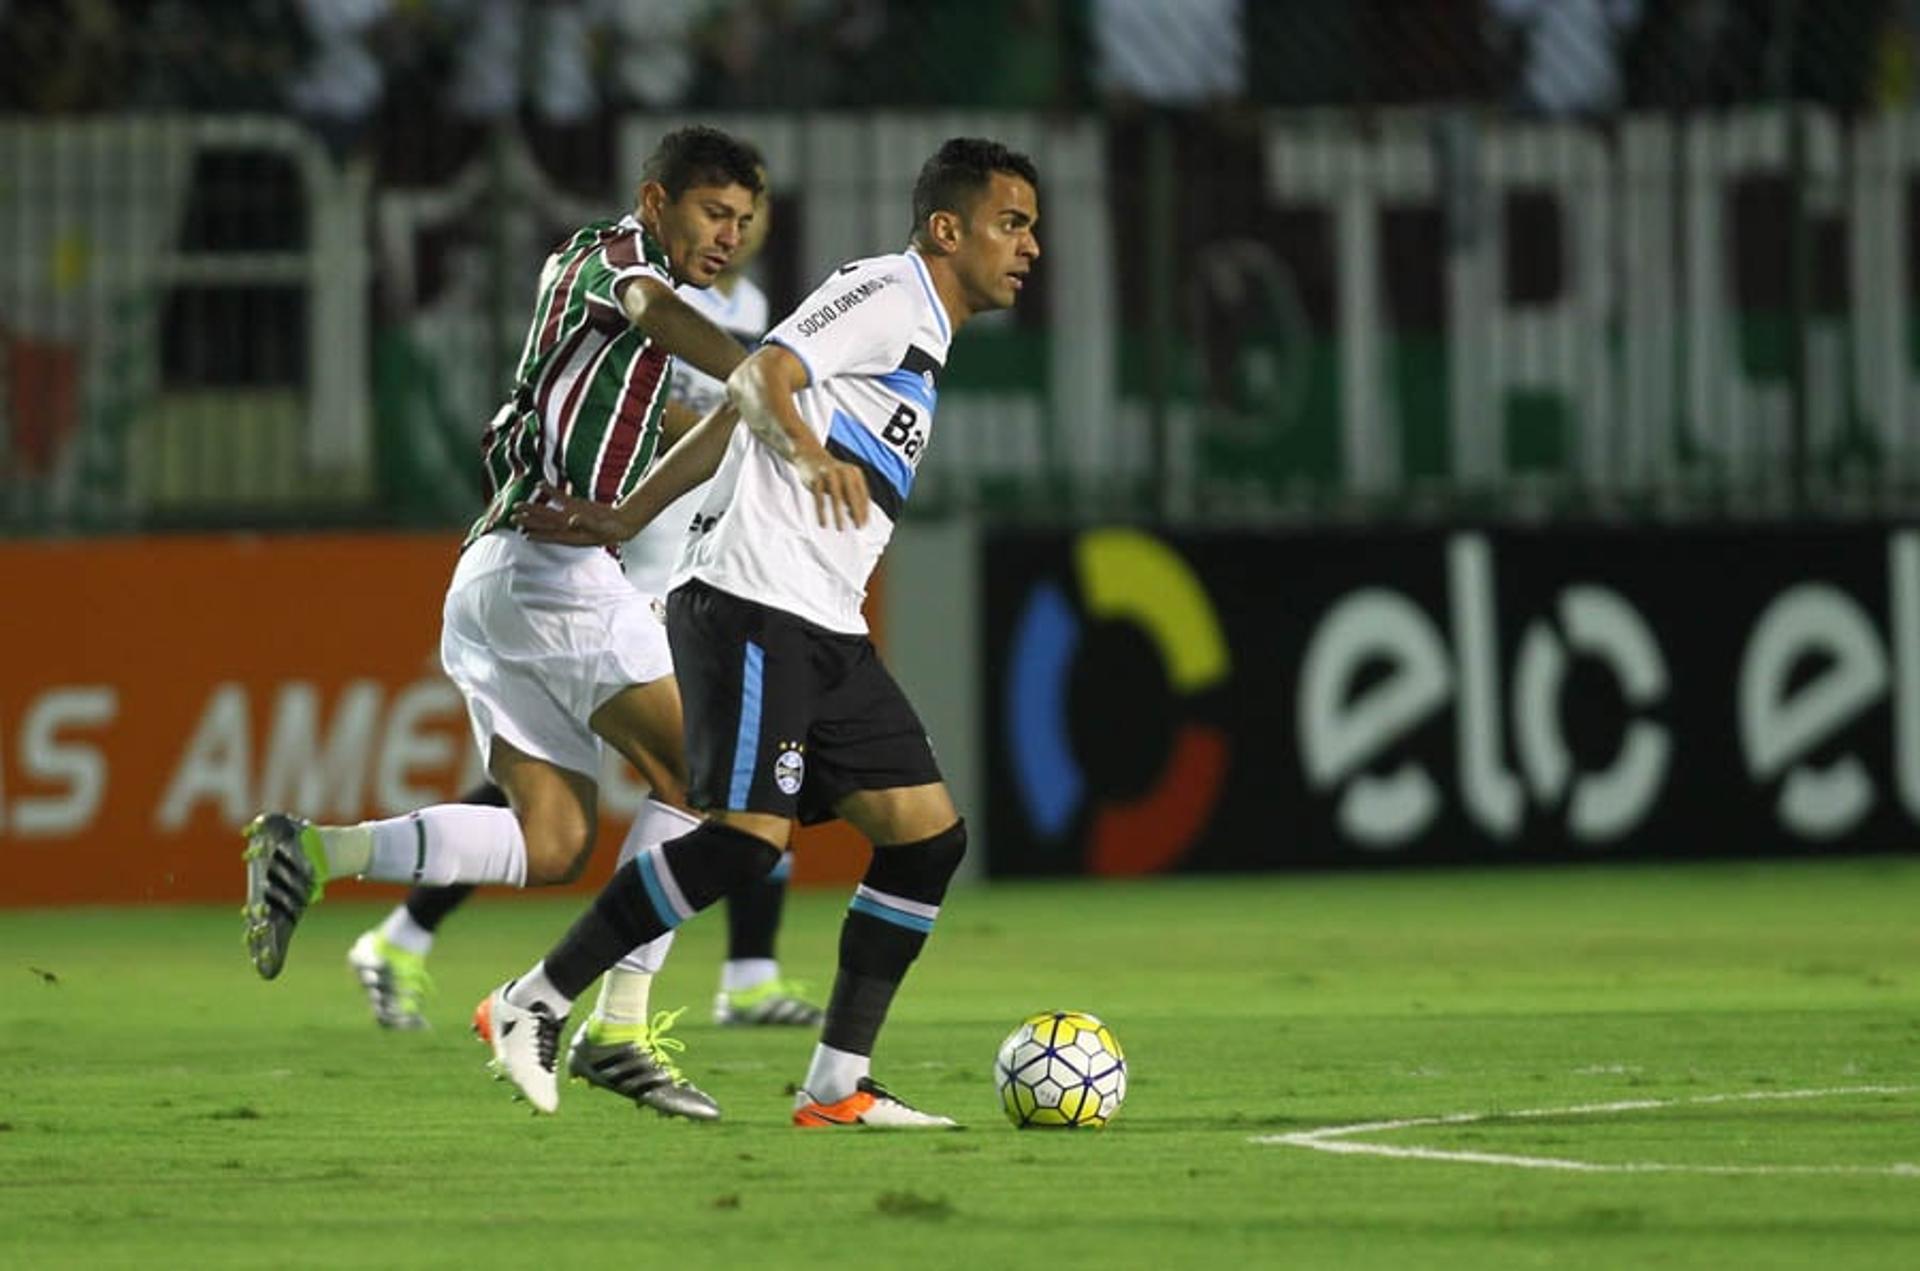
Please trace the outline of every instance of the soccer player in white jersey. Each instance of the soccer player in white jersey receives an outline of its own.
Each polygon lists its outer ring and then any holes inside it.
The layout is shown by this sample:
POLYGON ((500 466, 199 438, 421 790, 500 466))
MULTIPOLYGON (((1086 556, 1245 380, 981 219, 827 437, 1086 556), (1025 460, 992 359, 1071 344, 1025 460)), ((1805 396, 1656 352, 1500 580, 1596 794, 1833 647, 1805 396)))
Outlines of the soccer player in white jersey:
MULTIPOLYGON (((727 898, 728 948, 714 1007, 715 1021, 727 1025, 818 1026, 823 1011, 805 998, 801 985, 781 975, 775 948, 792 858, 789 852, 772 873, 727 898)), ((431 981, 425 966, 440 924, 473 893, 473 883, 438 886, 416 885, 379 925, 361 934, 348 952, 348 964, 367 995, 374 1020, 383 1028, 410 1032, 428 1026, 422 1003, 431 981)), ((748 347, 757 344, 769 325, 768 297, 745 272, 764 244, 771 225, 767 194, 763 189, 736 251, 710 288, 683 283, 677 292, 689 305, 748 347)), ((622 548, 621 563, 628 580, 645 596, 664 597, 682 544, 704 496, 704 484, 679 499, 622 548)), ((662 964, 672 940, 667 936, 627 955, 604 980, 594 1023, 615 1029, 645 1020, 652 976, 662 964)), ((669 404, 690 423, 724 402, 725 384, 689 365, 674 367, 669 404)), ((463 797, 461 802, 505 806, 505 794, 489 784, 463 797)), ((637 819, 621 849, 623 862, 648 833, 648 817, 637 819)), ((668 436, 679 435, 669 421, 668 436)))
MULTIPOLYGON (((661 445, 672 366, 677 359, 722 379, 746 356, 743 347, 675 294, 679 285, 710 286, 742 242, 764 183, 753 148, 715 129, 693 127, 668 134, 646 161, 634 213, 582 226, 547 259, 511 395, 486 432, 482 456, 493 498, 466 538, 444 605, 440 659, 466 701, 476 742, 509 808, 448 804, 354 826, 322 827, 279 813, 264 813, 247 827, 245 934, 253 964, 265 979, 279 975, 296 924, 329 878, 350 876, 409 883, 555 884, 576 878, 593 850, 602 741, 615 747, 647 780, 655 794, 641 814, 643 842, 664 841, 698 823, 677 805, 685 801, 681 707, 662 621, 607 550, 531 542, 513 529, 512 514, 542 487, 612 501, 631 491, 661 445)), ((644 1021, 621 1042, 589 1037, 572 1066, 575 1074, 668 1112, 711 1118, 718 1107, 682 1078, 644 1021)))
POLYGON ((729 397, 746 429, 719 413, 699 423, 626 500, 611 508, 577 498, 522 507, 515 521, 543 542, 621 542, 677 494, 719 467, 668 598, 668 627, 685 703, 691 802, 709 817, 690 834, 638 853, 543 960, 481 1002, 496 1065, 540 1111, 558 1107, 553 1045, 573 1000, 625 951, 654 938, 774 865, 796 819, 843 816, 876 848, 842 925, 839 965, 821 1037, 791 1115, 796 1126, 945 1127, 953 1121, 916 1110, 872 1080, 869 1058, 896 990, 930 934, 967 839, 921 723, 867 640, 860 600, 924 458, 952 332, 975 314, 1012 306, 1039 254, 1037 176, 1031 160, 989 140, 952 139, 925 164, 914 187, 912 237, 906 252, 849 262, 806 299, 729 378, 729 397))

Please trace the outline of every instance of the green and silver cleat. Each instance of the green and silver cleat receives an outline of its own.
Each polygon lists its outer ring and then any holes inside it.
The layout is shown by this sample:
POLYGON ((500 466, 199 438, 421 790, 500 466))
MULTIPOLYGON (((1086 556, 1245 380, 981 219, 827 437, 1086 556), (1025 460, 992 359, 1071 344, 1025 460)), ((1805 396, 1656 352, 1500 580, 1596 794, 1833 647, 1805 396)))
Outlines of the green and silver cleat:
POLYGON ((416 1031, 428 1028, 429 1023, 423 1012, 423 1000, 434 989, 424 955, 409 952, 391 943, 376 930, 362 933, 348 952, 347 961, 367 995, 374 1019, 381 1028, 397 1031, 416 1031))
POLYGON ((283 966, 294 930, 309 905, 322 897, 326 878, 324 860, 318 836, 306 821, 274 811, 257 816, 243 831, 248 845, 242 855, 247 867, 247 898, 243 909, 244 939, 255 968, 263 979, 275 979, 283 966))
POLYGON ((684 1052, 684 1042, 666 1035, 683 1011, 656 1012, 650 1025, 620 1027, 590 1019, 575 1032, 568 1050, 568 1068, 571 1076, 667 1115, 697 1120, 717 1120, 721 1109, 712 1098, 685 1078, 671 1056, 684 1052))
POLYGON ((731 992, 722 991, 715 997, 714 1022, 726 1026, 779 1026, 818 1027, 824 1020, 824 1009, 804 999, 804 985, 798 981, 777 978, 749 989, 731 992))

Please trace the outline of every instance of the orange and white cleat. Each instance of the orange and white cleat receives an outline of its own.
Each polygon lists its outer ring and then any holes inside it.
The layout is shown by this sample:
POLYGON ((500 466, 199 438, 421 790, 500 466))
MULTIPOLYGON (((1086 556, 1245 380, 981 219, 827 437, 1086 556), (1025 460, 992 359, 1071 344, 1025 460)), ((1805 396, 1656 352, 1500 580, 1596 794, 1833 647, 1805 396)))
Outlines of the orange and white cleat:
POLYGON ((893 1095, 872 1079, 863 1077, 858 1082, 855 1093, 833 1103, 822 1103, 803 1088, 797 1094, 792 1120, 795 1127, 820 1128, 863 1125, 878 1128, 921 1129, 956 1129, 961 1127, 951 1118, 921 1112, 893 1095))
POLYGON ((546 1002, 537 1002, 530 1008, 519 1008, 507 1000, 506 993, 513 986, 511 981, 482 999, 475 1009, 472 1025, 473 1034, 490 1047, 493 1056, 488 1065, 497 1078, 510 1081, 519 1093, 536 1111, 551 1114, 558 1109, 556 1065, 559 1038, 564 1022, 564 1014, 557 1015, 546 1002))

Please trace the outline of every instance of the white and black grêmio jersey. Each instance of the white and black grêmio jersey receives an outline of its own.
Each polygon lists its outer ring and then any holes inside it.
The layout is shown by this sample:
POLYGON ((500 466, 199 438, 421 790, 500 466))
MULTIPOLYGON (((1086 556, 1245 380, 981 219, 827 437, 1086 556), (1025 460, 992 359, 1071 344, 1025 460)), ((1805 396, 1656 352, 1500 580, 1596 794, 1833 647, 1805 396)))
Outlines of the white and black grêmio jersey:
POLYGON ((796 469, 741 426, 736 429, 674 576, 675 585, 693 577, 730 594, 788 612, 831 631, 864 634, 867 629, 861 610, 866 584, 898 520, 931 433, 938 383, 951 340, 951 328, 923 260, 911 251, 856 261, 842 267, 765 337, 789 349, 806 367, 809 383, 795 398, 800 415, 831 454, 864 470, 873 508, 864 529, 820 527, 813 495, 801 483, 796 469))
MULTIPOLYGON (((705 483, 681 495, 622 548, 621 559, 626 577, 637 590, 650 595, 664 595, 689 528, 705 499, 705 483)), ((747 277, 738 277, 728 293, 717 286, 702 288, 686 285, 676 289, 680 298, 751 350, 758 344, 769 323, 769 302, 764 292, 747 277)), ((669 399, 683 404, 702 416, 725 399, 725 385, 682 360, 675 358, 669 399)))

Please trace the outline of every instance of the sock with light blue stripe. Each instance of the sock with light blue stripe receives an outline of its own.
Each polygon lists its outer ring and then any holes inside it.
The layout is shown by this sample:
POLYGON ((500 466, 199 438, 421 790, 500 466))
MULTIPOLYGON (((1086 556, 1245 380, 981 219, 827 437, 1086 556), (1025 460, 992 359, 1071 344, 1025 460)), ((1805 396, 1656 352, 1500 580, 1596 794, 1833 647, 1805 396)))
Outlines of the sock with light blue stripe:
POLYGON ((842 925, 839 966, 821 1037, 822 1046, 854 1055, 870 1055, 893 998, 911 963, 917 958, 932 929, 948 885, 964 853, 966 841, 964 820, 938 835, 916 843, 875 848, 871 862, 842 925))
POLYGON ((658 937, 736 888, 764 876, 778 862, 780 851, 756 836, 709 820, 688 833, 665 844, 645 850, 617 870, 589 908, 544 959, 545 973, 560 994, 573 999, 629 951, 658 937))

